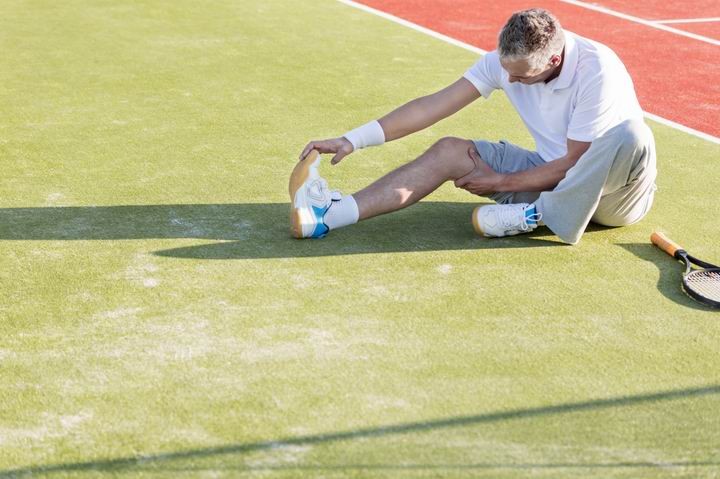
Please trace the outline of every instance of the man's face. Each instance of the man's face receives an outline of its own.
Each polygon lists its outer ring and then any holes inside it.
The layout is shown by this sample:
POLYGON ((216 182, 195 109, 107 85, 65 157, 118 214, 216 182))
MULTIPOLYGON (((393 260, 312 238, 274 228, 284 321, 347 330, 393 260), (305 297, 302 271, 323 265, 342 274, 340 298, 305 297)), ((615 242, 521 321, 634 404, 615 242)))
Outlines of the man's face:
POLYGON ((511 61, 504 59, 500 60, 503 68, 507 71, 509 75, 508 79, 510 83, 520 82, 528 85, 547 81, 552 78, 556 77, 559 72, 561 61, 560 55, 554 55, 545 67, 538 69, 531 67, 526 59, 522 59, 511 61))

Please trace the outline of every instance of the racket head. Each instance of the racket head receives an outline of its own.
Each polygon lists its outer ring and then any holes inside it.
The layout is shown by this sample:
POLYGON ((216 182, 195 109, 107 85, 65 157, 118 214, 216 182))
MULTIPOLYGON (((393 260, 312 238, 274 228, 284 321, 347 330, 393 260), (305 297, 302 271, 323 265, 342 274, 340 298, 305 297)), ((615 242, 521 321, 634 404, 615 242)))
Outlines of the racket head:
POLYGON ((683 288, 687 294, 696 300, 709 306, 716 308, 720 308, 720 268, 710 268, 708 269, 699 269, 688 272, 683 276, 683 288))

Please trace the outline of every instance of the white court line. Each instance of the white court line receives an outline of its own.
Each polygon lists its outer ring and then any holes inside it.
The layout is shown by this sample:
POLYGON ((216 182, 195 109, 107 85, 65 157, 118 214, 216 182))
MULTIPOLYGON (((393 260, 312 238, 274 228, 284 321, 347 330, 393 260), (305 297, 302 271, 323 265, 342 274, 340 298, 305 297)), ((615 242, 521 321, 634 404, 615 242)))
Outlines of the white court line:
MULTIPOLYGON (((423 33, 440 40, 478 54, 483 55, 487 53, 487 51, 419 25, 398 17, 351 0, 337 0, 338 2, 378 16, 401 25, 423 33)), ((691 128, 681 124, 647 112, 644 112, 646 118, 659 123, 692 135, 716 144, 720 144, 720 138, 691 128)))
POLYGON ((651 120, 664 125, 695 136, 716 144, 720 144, 720 138, 694 129, 681 124, 656 115, 648 112, 644 112, 645 117, 651 120))
POLYGON ((720 46, 720 40, 718 40, 671 27, 666 26, 662 24, 630 15, 619 12, 603 7, 576 0, 560 0, 560 1, 583 8, 596 11, 637 23, 654 28, 683 36, 697 40, 717 46, 720 46))
POLYGON ((706 18, 701 18, 679 19, 657 20, 652 21, 655 23, 662 24, 685 23, 703 23, 718 22, 720 21, 720 17, 710 17, 706 18))
POLYGON ((438 39, 481 55, 487 54, 487 51, 432 30, 421 26, 406 20, 376 9, 350 0, 336 0, 339 2, 352 7, 368 12, 399 24, 438 39))

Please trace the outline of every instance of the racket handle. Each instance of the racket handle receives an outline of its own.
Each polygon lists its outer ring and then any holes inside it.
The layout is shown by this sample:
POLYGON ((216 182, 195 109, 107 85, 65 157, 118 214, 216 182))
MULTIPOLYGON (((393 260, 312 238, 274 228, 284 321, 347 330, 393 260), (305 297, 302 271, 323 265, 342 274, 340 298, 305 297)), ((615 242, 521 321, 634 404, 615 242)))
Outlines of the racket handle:
POLYGON ((683 249, 682 247, 667 237, 663 233, 657 232, 653 232, 651 236, 651 242, 658 247, 671 256, 674 257, 676 252, 683 249))

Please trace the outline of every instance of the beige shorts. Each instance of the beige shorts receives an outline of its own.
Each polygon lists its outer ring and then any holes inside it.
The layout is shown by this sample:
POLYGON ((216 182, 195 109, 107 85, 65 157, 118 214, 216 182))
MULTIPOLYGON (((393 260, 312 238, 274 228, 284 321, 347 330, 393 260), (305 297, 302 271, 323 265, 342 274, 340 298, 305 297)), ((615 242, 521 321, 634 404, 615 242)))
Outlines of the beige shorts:
MULTIPOLYGON (((501 141, 497 143, 481 140, 472 140, 482 160, 490 166, 494 171, 504 174, 513 173, 528 170, 546 163, 537 152, 530 151, 505 141, 501 141)), ((519 203, 533 203, 539 196, 540 192, 503 192, 493 194, 488 197, 500 204, 519 203)))

